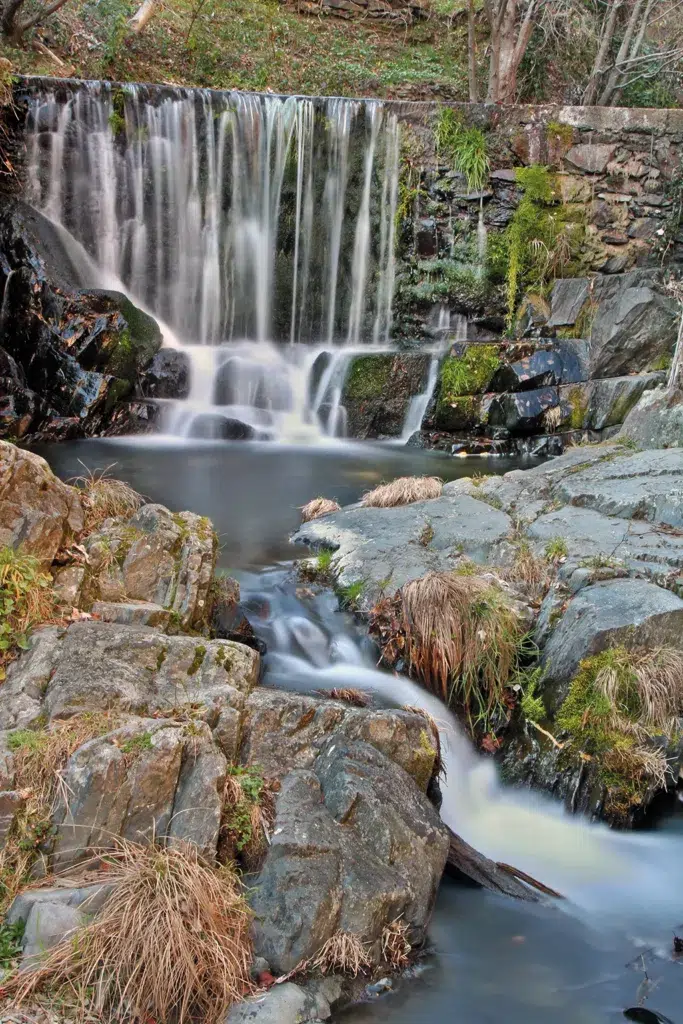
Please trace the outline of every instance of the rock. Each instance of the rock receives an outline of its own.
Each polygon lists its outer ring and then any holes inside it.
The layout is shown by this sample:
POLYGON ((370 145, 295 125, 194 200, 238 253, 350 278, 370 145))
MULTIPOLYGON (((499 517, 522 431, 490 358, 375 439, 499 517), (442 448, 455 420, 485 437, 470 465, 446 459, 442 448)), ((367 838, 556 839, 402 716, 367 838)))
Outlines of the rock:
POLYGON ((544 690, 549 701, 557 708, 566 695, 581 660, 614 645, 624 643, 630 647, 640 645, 653 647, 666 644, 683 649, 683 601, 672 593, 649 582, 633 579, 619 579, 596 583, 583 589, 572 598, 545 646, 542 658, 544 669, 544 690))
POLYGON ((95 601, 92 607, 92 614, 101 621, 133 626, 147 626, 164 630, 168 627, 171 612, 154 603, 141 601, 135 602, 115 602, 95 601))
POLYGON ((600 174, 604 172, 608 164, 613 157, 617 147, 612 144, 585 143, 574 146, 565 154, 565 161, 583 172, 600 174))
POLYGON ((671 448, 663 451, 637 453, 602 459, 596 464, 575 467, 576 471, 568 474, 557 484, 554 495, 564 503, 591 508, 609 515, 617 515, 627 519, 643 519, 649 522, 679 528, 683 526, 683 451, 671 448))
POLYGON ((93 621, 74 622, 66 631, 53 627, 38 631, 32 639, 30 649, 9 667, 7 679, 0 692, 0 729, 23 728, 45 715, 48 719, 66 717, 86 711, 110 710, 133 714, 148 714, 156 710, 165 712, 193 703, 207 719, 216 721, 221 710, 229 706, 241 712, 246 695, 258 680, 259 656, 252 649, 230 641, 212 641, 186 636, 166 636, 153 629, 93 621))
POLYGON ((35 908, 44 903, 52 905, 59 904, 70 909, 78 909, 84 917, 90 917, 98 913, 115 888, 115 883, 98 883, 81 886, 66 886, 26 889, 15 897, 6 915, 6 921, 10 926, 20 921, 25 923, 35 908))
POLYGON ((574 325, 588 297, 589 291, 589 281, 585 278, 570 278, 568 279, 559 279, 554 282, 551 298, 551 314, 548 323, 548 327, 558 327, 574 325))
POLYGON ((192 728, 177 722, 152 719, 136 719, 121 728, 83 744, 70 758, 63 773, 64 789, 69 798, 60 804, 54 814, 55 835, 51 861, 53 870, 63 870, 87 858, 91 850, 109 848, 117 836, 137 842, 193 842, 208 860, 215 858, 220 824, 221 802, 227 769, 227 761, 214 745, 209 728, 203 723, 192 723, 192 728))
POLYGON ((75 535, 83 529, 84 519, 78 490, 62 483, 52 472, 45 460, 10 443, 0 441, 0 546, 7 545, 33 555, 45 566, 49 566, 59 549, 69 544, 75 535))
POLYGON ((34 961, 84 924, 84 917, 78 909, 60 902, 39 901, 34 904, 29 912, 25 927, 22 946, 24 957, 24 968, 30 965, 25 962, 30 959, 34 961))
POLYGON ((217 539, 209 520, 189 512, 173 514, 162 505, 147 504, 127 521, 108 520, 86 540, 86 548, 91 559, 93 596, 104 601, 120 601, 126 598, 157 605, 168 610, 182 628, 200 629, 207 625, 210 612, 209 594, 217 550, 217 539))
POLYGON ((677 388, 646 391, 625 419, 622 430, 622 435, 634 441, 641 449, 656 449, 683 446, 683 391, 677 388))
POLYGON ((554 539, 560 537, 566 543, 568 559, 587 559, 597 555, 603 555, 617 558, 616 552, 627 536, 629 525, 627 521, 586 509, 566 506, 560 509, 539 516, 527 531, 537 553, 542 556, 547 544, 554 539))
POLYGON ((528 357, 501 366, 494 376, 489 386, 491 391, 523 391, 541 388, 552 385, 571 383, 584 380, 587 376, 588 356, 588 344, 578 338, 556 342, 552 350, 537 349, 528 357))
POLYGON ((178 349, 162 348, 156 355, 145 372, 142 384, 142 392, 145 397, 182 400, 188 398, 190 387, 190 363, 186 352, 178 349))
POLYGON ((604 377, 624 375, 645 370, 658 359, 672 351, 676 339, 678 316, 673 299, 656 291, 657 277, 650 272, 633 271, 619 276, 598 278, 594 290, 594 300, 597 304, 590 334, 590 377, 604 377))
POLYGON ((430 360, 426 355, 409 355, 375 354, 350 358, 342 390, 341 403, 346 410, 348 435, 360 439, 382 436, 400 436, 406 414, 412 397, 421 393, 426 385, 430 360))
POLYGON ((322 993, 311 992, 292 982, 285 982, 232 1007, 224 1024, 305 1024, 310 1021, 327 1020, 331 1015, 330 1006, 322 993))
POLYGON ((421 715, 409 711, 357 709, 339 701, 259 688, 246 701, 240 756, 240 762, 261 765, 266 777, 282 778, 294 769, 312 767, 322 748, 332 735, 344 736, 348 741, 362 741, 371 745, 409 774, 424 793, 427 789, 435 764, 434 738, 429 725, 421 715))
POLYGON ((333 736, 321 753, 312 770, 296 770, 285 778, 277 801, 275 826, 267 857, 256 884, 254 936, 256 953, 265 956, 275 971, 290 971, 299 961, 315 954, 329 937, 339 931, 352 932, 362 941, 375 942, 380 938, 384 925, 401 916, 416 940, 423 936, 449 849, 449 835, 431 804, 402 770, 373 747, 333 736))
POLYGON ((22 811, 25 806, 27 798, 25 793, 13 790, 0 791, 0 849, 4 848, 7 837, 17 815, 22 811))
POLYGON ((56 603, 64 606, 69 610, 79 606, 82 588, 86 574, 85 565, 73 564, 53 570, 53 591, 56 603))
POLYGON ((296 543, 307 544, 315 550, 327 549, 336 552, 340 586, 363 580, 364 589, 359 601, 361 608, 369 608, 382 592, 392 594, 409 580, 423 576, 429 570, 442 571, 453 567, 462 553, 478 563, 494 560, 496 551, 513 526, 509 517, 497 509, 466 494, 445 494, 440 498, 393 508, 378 508, 353 506, 303 525, 291 538, 296 543), (428 545, 420 544, 421 531, 429 524, 434 533, 428 545))
POLYGON ((546 414, 559 405, 559 397, 557 388, 547 387, 538 389, 506 394, 495 397, 489 406, 488 422, 491 427, 502 427, 511 432, 519 434, 528 433, 543 427, 546 414))
POLYGON ((607 427, 621 425, 631 409, 646 390, 658 386, 662 380, 662 373, 651 373, 621 377, 612 377, 559 387, 560 406, 562 417, 558 425, 559 429, 585 429, 602 430, 607 427))
POLYGON ((611 275, 623 273, 629 266, 632 261, 626 253, 625 255, 613 256, 606 260, 600 269, 602 273, 611 275))

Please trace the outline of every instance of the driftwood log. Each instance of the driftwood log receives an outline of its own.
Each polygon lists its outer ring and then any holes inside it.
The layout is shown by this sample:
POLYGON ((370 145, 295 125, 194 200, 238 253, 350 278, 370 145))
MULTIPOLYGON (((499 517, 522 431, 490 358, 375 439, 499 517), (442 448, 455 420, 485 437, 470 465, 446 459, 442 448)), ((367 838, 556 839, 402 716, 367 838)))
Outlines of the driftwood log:
POLYGON ((494 862, 477 851, 449 828, 450 836, 450 847, 445 872, 448 876, 472 886, 481 887, 511 897, 528 901, 538 901, 538 892, 557 898, 562 898, 560 894, 539 882, 528 875, 508 865, 494 862))

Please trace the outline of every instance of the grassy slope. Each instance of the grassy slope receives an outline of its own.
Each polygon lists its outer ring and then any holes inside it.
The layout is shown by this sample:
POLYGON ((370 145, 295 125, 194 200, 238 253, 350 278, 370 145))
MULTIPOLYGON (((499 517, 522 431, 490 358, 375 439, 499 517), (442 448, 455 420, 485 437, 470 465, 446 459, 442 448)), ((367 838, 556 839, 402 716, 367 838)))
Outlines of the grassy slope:
POLYGON ((63 67, 29 47, 18 49, 0 45, 0 54, 9 57, 15 70, 22 73, 167 83, 313 94, 429 98, 440 93, 454 99, 467 99, 466 44, 461 25, 448 32, 439 22, 421 22, 407 29, 364 20, 346 21, 336 17, 298 14, 295 7, 272 0, 206 0, 191 28, 197 0, 166 0, 141 38, 122 40, 125 19, 138 5, 128 0, 72 0, 65 8, 42 29, 40 39, 66 63, 63 67))

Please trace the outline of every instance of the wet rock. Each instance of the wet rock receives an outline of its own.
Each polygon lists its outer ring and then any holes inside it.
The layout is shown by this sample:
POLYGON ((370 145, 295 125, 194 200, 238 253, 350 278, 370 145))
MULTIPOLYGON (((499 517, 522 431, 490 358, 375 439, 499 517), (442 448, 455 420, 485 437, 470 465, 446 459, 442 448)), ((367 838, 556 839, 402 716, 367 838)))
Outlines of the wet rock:
POLYGON ((68 544, 83 528, 84 520, 78 491, 60 481, 41 457, 0 440, 0 546, 5 545, 22 550, 37 557, 45 566, 49 565, 60 548, 68 544))
POLYGON ((345 737, 349 741, 362 741, 370 744, 408 773, 422 791, 426 791, 435 764, 434 740, 430 727, 422 716, 409 711, 356 709, 340 701, 258 688, 246 701, 240 758, 241 762, 261 765, 267 777, 282 778, 294 769, 311 768, 324 745, 333 734, 345 737))
POLYGON ((210 629, 212 637, 243 643, 262 654, 266 653, 266 644, 257 637, 240 603, 240 589, 238 581, 226 576, 218 576, 212 583, 210 629))
POLYGON ((683 447, 683 390, 677 389, 658 389, 645 392, 626 418, 622 430, 623 435, 631 439, 642 449, 662 449, 672 447, 683 447))
POLYGON ((158 352, 145 372, 142 384, 142 392, 147 397, 165 399, 185 399, 189 396, 190 384, 190 366, 187 354, 180 349, 162 349, 158 352))
POLYGON ((490 390, 498 392, 532 390, 554 385, 570 383, 584 380, 587 374, 588 362, 588 343, 579 339, 555 341, 552 349, 537 349, 526 358, 502 365, 494 376, 489 386, 490 390))
POLYGON ((222 707, 242 709, 245 697, 258 680, 259 655, 249 648, 229 641, 207 641, 200 637, 167 636, 147 627, 128 627, 94 620, 74 623, 66 630, 51 627, 38 631, 31 640, 30 649, 10 666, 5 683, 0 691, 0 728, 23 728, 45 715, 48 719, 93 711, 111 710, 138 715, 169 710, 191 704, 209 721, 215 721, 222 707))
POLYGON ((678 316, 673 299, 656 290, 657 275, 650 272, 634 271, 620 276, 599 278, 595 288, 594 298, 597 303, 590 336, 590 369, 592 377, 619 376, 644 370, 659 358, 671 352, 676 339, 678 316))
POLYGON ((400 436, 412 396, 422 393, 426 385, 429 369, 430 357, 422 355, 406 355, 377 354, 354 357, 349 361, 342 390, 341 403, 346 411, 348 436, 361 439, 388 436, 400 436))
POLYGON ((275 825, 271 846, 256 885, 254 938, 257 954, 265 956, 275 971, 290 971, 300 960, 313 955, 336 931, 349 931, 368 943, 379 940, 384 925, 400 916, 408 925, 415 939, 424 935, 448 852, 449 836, 433 807, 402 770, 367 743, 346 743, 341 737, 333 737, 322 751, 312 770, 296 770, 286 777, 277 800, 275 825))
POLYGON ((505 512, 465 494, 452 495, 448 493, 440 498, 401 507, 387 509, 353 506, 303 525, 293 536, 293 542, 310 545, 314 550, 326 549, 335 551, 341 587, 362 580, 365 587, 358 601, 362 608, 370 608, 381 592, 392 594, 409 580, 420 577, 431 569, 440 571, 452 568, 463 553, 476 562, 495 561, 499 546, 513 526, 505 512), (421 533, 426 525, 430 525, 434 535, 427 546, 419 543, 421 533))
POLYGON ((630 647, 640 645, 654 647, 666 644, 683 649, 683 601, 672 593, 649 582, 635 579, 618 579, 597 583, 583 589, 572 598, 545 646, 542 657, 544 669, 544 690, 550 702, 557 708, 566 695, 581 660, 614 645, 624 643, 630 647))
POLYGON ((559 397, 557 387, 549 387, 496 396, 491 403, 488 413, 488 422, 491 427, 502 427, 511 432, 518 433, 528 433, 543 427, 546 414, 559 405, 559 397))

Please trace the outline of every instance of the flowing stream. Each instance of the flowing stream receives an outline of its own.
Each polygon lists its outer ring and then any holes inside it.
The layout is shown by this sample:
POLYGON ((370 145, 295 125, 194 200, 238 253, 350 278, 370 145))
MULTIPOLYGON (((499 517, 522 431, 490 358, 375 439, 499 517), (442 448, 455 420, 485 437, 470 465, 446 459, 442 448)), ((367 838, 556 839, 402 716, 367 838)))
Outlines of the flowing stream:
MULTIPOLYGON (((297 507, 321 492, 347 504, 380 480, 406 473, 437 472, 446 478, 482 469, 484 460, 462 462, 408 449, 365 447, 306 448, 245 443, 174 447, 124 439, 118 442, 81 442, 49 447, 42 452, 64 478, 116 461, 116 472, 152 499, 178 509, 189 507, 213 519, 223 542, 222 563, 241 580, 243 600, 253 624, 268 645, 264 684, 304 692, 347 685, 371 692, 379 703, 421 705, 435 717, 441 730, 447 768, 442 815, 467 840, 491 857, 519 866, 567 895, 566 901, 528 905, 443 883, 431 931, 434 949, 417 980, 405 981, 393 994, 348 1012, 348 1023, 439 1024, 461 1017, 475 1024, 503 1020, 524 1024, 618 1020, 639 999, 680 1023, 683 965, 669 956, 673 934, 683 921, 683 895, 679 879, 683 839, 683 814, 668 818, 666 831, 622 835, 566 814, 554 803, 533 792, 502 787, 491 759, 480 757, 440 702, 405 678, 375 670, 375 654, 357 623, 339 610, 332 594, 310 595, 296 586, 287 535, 298 523, 297 507)), ((511 467, 502 460, 495 466, 502 471, 511 467)))

